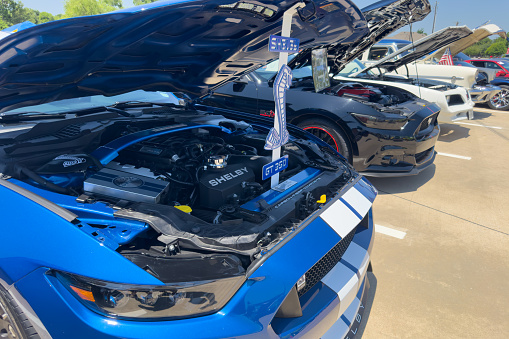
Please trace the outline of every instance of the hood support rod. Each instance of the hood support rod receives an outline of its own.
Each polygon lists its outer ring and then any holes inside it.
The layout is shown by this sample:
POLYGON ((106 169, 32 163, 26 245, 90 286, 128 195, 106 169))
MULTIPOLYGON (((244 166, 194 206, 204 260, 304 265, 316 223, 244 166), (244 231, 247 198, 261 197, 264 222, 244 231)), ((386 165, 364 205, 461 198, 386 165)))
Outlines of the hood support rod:
MULTIPOLYGON (((301 2, 296 4, 287 10, 283 15, 283 19, 281 35, 283 37, 290 37, 293 15, 296 14, 299 8, 305 7, 305 3, 301 2)), ((282 66, 287 64, 288 60, 288 52, 280 52, 279 55, 278 70, 281 70, 282 66)), ((281 154, 281 147, 276 147, 278 148, 273 149, 272 156, 272 161, 280 160, 281 154)), ((279 184, 279 173, 275 173, 271 178, 271 188, 273 188, 279 184)))

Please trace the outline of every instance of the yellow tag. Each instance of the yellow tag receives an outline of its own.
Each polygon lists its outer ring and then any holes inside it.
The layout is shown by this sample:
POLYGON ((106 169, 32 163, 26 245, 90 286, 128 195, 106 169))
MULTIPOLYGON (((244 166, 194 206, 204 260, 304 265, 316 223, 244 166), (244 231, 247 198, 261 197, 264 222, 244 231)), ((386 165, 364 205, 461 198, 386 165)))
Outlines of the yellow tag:
POLYGON ((192 208, 190 206, 184 205, 179 205, 177 206, 173 206, 176 208, 186 213, 190 213, 192 212, 192 208))
POLYGON ((326 201, 326 195, 321 195, 320 199, 316 202, 318 203, 325 203, 326 201))

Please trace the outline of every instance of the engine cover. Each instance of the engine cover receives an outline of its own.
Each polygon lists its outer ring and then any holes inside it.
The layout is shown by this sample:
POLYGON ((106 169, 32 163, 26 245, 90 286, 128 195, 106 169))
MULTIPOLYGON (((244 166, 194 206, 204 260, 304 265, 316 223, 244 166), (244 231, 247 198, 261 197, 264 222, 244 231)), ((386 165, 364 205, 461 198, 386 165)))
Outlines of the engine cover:
POLYGON ((206 170, 200 179, 200 201, 202 206, 206 206, 213 209, 217 209, 228 202, 228 198, 236 194, 240 196, 242 189, 242 182, 251 182, 255 180, 255 175, 252 169, 242 164, 236 164, 232 165, 228 165, 226 168, 217 170, 206 170))
POLYGON ((107 168, 103 168, 84 182, 84 190, 87 192, 113 198, 137 202, 158 203, 162 195, 168 188, 169 182, 155 179, 135 174, 107 168))

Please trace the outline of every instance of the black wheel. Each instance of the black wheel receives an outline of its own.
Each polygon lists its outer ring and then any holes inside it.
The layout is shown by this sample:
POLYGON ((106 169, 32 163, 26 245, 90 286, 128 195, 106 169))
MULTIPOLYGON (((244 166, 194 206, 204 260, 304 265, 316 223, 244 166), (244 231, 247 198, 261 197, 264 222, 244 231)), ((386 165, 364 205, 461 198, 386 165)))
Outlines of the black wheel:
POLYGON ((30 339, 40 338, 24 313, 7 291, 0 285, 0 338, 19 339, 19 338, 30 339))
POLYGON ((316 136, 337 150, 341 154, 352 164, 352 152, 349 140, 339 126, 335 125, 335 124, 323 119, 309 119, 298 123, 298 126, 316 136))
POLYGON ((509 86, 499 85, 502 89, 499 93, 492 97, 488 103, 489 107, 496 110, 509 110, 509 86))

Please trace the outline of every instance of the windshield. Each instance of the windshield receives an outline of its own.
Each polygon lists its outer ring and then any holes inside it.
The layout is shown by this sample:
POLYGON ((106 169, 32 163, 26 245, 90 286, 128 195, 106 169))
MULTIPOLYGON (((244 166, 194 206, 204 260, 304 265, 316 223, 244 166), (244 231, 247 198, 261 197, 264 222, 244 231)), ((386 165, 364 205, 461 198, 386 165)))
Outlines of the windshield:
POLYGON ((29 106, 16 109, 2 113, 1 115, 5 115, 23 113, 30 113, 35 112, 39 113, 52 114, 62 113, 68 111, 72 111, 96 107, 109 106, 118 102, 133 101, 171 103, 177 103, 177 99, 172 93, 166 92, 148 92, 141 90, 131 92, 109 97, 101 95, 77 98, 67 99, 39 105, 29 106))
MULTIPOLYGON (((354 59, 354 60, 345 65, 345 66, 340 72, 335 75, 338 76, 342 76, 347 77, 352 74, 359 72, 365 69, 366 68, 362 62, 357 59, 354 59)), ((367 74, 373 75, 372 71, 367 71, 367 74)))

